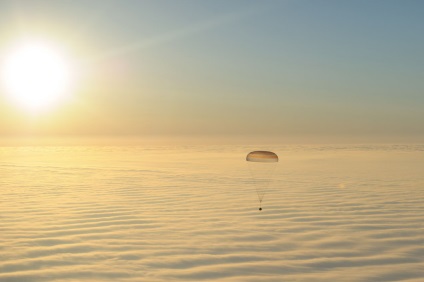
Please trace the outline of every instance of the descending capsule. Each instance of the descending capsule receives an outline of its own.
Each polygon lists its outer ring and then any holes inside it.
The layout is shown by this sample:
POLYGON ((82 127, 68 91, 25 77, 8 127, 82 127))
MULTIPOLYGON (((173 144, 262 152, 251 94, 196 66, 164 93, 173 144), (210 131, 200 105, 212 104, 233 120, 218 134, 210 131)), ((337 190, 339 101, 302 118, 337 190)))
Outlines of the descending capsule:
POLYGON ((258 211, 262 211, 262 202, 265 195, 269 186, 277 164, 279 160, 278 156, 274 152, 268 151, 253 151, 246 155, 246 160, 249 166, 249 168, 252 178, 257 194, 260 206, 258 211))

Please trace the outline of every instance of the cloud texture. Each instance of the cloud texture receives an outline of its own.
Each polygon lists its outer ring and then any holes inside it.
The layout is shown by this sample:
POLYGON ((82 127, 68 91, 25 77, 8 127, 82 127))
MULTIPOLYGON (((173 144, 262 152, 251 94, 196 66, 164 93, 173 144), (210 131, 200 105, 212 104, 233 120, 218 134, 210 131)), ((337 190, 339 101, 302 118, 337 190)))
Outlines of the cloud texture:
POLYGON ((424 165, 424 146, 381 146, 285 146, 265 148, 225 146, 217 147, 7 147, 0 148, 0 281, 271 281, 421 281, 424 276, 424 179, 422 172, 424 165), (278 153, 280 161, 264 199, 262 212, 258 211, 257 197, 244 156, 254 149, 268 149, 278 153))

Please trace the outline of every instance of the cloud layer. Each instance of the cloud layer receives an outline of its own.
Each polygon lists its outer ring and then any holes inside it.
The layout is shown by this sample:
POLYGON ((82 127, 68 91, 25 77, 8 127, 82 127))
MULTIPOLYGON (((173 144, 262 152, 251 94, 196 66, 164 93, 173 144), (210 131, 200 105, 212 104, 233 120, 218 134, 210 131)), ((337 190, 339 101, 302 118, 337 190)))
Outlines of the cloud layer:
POLYGON ((0 147, 0 200, 0 281, 262 281, 421 281, 424 276, 424 179, 421 172, 424 165, 424 146, 362 146, 278 147, 272 148, 281 158, 264 200, 262 213, 258 211, 257 195, 244 160, 245 154, 257 148, 229 147, 161 147, 153 148, 131 147, 0 147))

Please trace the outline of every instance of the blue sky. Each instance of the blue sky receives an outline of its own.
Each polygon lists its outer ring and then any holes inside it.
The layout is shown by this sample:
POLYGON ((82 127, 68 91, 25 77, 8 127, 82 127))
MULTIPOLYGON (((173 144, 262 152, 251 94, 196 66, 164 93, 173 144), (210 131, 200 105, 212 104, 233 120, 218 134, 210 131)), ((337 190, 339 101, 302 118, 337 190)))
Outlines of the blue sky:
MULTIPOLYGON (((41 134, 100 135, 168 135, 245 136, 258 135, 330 140, 355 138, 365 141, 421 141, 424 134, 422 123, 424 116, 422 109, 424 84, 423 79, 424 22, 422 15, 424 5, 423 1, 185 1, 2 1, 0 8, 1 43, 4 47, 19 36, 35 34, 55 40, 72 50, 74 60, 79 62, 82 74, 89 73, 80 84, 75 96, 79 102, 63 106, 50 116, 43 116, 32 131, 41 134)), ((7 109, 8 121, 3 121, 3 134, 8 135, 23 133, 15 128, 26 121, 5 101, 1 100, 0 108, 7 109)))

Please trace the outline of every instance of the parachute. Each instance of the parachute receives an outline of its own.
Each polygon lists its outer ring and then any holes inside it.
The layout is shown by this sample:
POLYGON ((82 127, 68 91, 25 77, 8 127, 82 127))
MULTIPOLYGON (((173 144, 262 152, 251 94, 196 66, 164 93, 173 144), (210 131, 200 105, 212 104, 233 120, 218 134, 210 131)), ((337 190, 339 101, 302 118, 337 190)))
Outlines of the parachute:
POLYGON ((262 202, 272 178, 274 172, 279 159, 275 153, 268 151, 254 151, 247 154, 246 158, 252 178, 257 194, 260 206, 259 209, 261 212, 262 208, 262 202))

